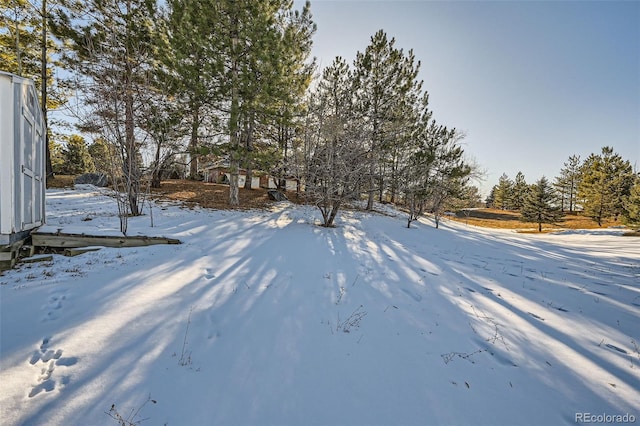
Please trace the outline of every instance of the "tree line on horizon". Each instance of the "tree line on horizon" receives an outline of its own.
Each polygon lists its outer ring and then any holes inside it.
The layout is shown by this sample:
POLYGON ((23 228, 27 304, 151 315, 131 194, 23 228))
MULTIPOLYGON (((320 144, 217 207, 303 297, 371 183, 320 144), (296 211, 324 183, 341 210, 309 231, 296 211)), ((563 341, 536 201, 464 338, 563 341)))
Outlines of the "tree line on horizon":
POLYGON ((453 206, 466 206, 479 203, 479 191, 470 182, 480 173, 477 164, 465 157, 461 144, 464 133, 437 123, 428 107, 428 95, 417 75, 421 65, 412 52, 395 47, 395 40, 381 30, 372 36, 368 47, 350 64, 338 57, 321 71, 310 52, 316 27, 309 2, 296 11, 292 0, 124 0, 92 0, 85 2, 69 0, 0 0, 0 9, 4 29, 0 29, 1 69, 32 78, 43 87, 45 110, 64 110, 74 115, 73 129, 84 136, 50 132, 49 171, 79 172, 99 169, 109 174, 122 199, 122 216, 141 214, 140 200, 147 182, 156 187, 173 169, 182 168, 191 179, 199 179, 203 164, 222 160, 230 174, 229 205, 239 205, 239 170, 246 171, 246 188, 250 188, 252 172, 262 171, 277 176, 279 185, 289 176, 303 181, 306 195, 321 211, 325 226, 332 226, 337 212, 347 202, 364 198, 367 210, 373 208, 374 201, 406 204, 409 211, 408 227, 425 210, 436 215, 453 206))
POLYGON ((640 225, 640 173, 634 171, 630 161, 624 159, 609 146, 604 146, 599 154, 591 153, 583 162, 578 154, 570 156, 557 176, 550 182, 544 176, 532 185, 527 184, 523 172, 518 172, 513 181, 504 173, 492 188, 489 195, 485 200, 486 206, 504 210, 520 211, 523 220, 538 223, 541 231, 541 223, 558 223, 565 214, 579 213, 594 220, 600 227, 605 219, 621 219, 623 223, 634 226, 640 225))

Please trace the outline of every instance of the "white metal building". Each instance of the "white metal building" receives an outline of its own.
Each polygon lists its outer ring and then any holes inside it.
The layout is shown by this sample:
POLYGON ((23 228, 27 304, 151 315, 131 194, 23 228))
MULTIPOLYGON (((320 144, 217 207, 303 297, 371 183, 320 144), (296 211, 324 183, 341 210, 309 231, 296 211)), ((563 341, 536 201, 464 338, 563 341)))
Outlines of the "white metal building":
POLYGON ((16 251, 30 232, 43 224, 45 220, 45 135, 46 129, 35 86, 31 80, 0 71, 0 261, 13 260, 16 251))

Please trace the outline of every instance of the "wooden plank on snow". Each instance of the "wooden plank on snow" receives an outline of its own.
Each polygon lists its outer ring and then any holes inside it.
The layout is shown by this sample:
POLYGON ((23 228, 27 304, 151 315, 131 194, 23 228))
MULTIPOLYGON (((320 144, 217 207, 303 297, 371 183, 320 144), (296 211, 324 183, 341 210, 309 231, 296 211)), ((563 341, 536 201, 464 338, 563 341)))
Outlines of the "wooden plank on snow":
POLYGON ((69 257, 74 257, 88 252, 101 250, 100 249, 103 247, 84 247, 80 248, 68 248, 64 249, 64 251, 63 255, 69 257))
POLYGON ((118 248, 123 247, 136 247, 163 244, 181 244, 180 240, 162 237, 136 236, 102 236, 79 234, 55 233, 47 233, 37 232, 32 234, 32 245, 39 247, 66 248, 75 248, 91 246, 114 247, 118 248))

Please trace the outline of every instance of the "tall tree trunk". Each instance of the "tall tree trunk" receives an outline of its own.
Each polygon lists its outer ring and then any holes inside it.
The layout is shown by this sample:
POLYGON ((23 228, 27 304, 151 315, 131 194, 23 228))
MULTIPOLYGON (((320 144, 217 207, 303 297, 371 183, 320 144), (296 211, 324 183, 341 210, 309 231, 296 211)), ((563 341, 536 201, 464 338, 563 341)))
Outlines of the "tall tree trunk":
POLYGON ((233 2, 231 29, 231 106, 229 126, 229 133, 231 149, 230 162, 230 192, 229 205, 234 206, 239 205, 239 143, 238 132, 239 110, 239 97, 238 93, 239 77, 239 70, 237 46, 238 46, 238 21, 237 12, 235 9, 235 2, 233 2))
POLYGON ((44 131, 45 139, 45 173, 47 179, 53 179, 54 177, 52 166, 50 149, 49 144, 48 118, 47 115, 47 4, 46 0, 42 0, 42 34, 41 57, 41 106, 45 127, 44 131))
POLYGON ((573 212, 574 203, 575 193, 574 195, 575 190, 575 186, 573 178, 572 177, 570 185, 569 202, 569 212, 573 212))
POLYGON ((125 99, 125 140, 127 155, 127 168, 126 175, 130 213, 134 216, 139 216, 140 213, 138 205, 139 181, 137 159, 137 151, 135 141, 133 114, 133 96, 127 92, 125 99))
POLYGON ((189 144, 190 162, 189 177, 194 180, 198 174, 198 158, 197 154, 198 148, 198 139, 199 117, 199 106, 196 105, 196 102, 192 102, 191 108, 192 112, 192 119, 191 132, 189 144))
POLYGON ((366 210, 373 210, 374 197, 375 179, 375 165, 372 158, 369 169, 369 183, 367 205, 366 210))
POLYGON ((283 155, 283 161, 282 174, 281 179, 278 185, 282 190, 286 190, 286 179, 289 175, 288 158, 288 150, 289 134, 288 127, 282 122, 279 126, 279 135, 280 143, 283 155))
POLYGON ((247 189, 252 189, 252 177, 253 159, 252 155, 253 149, 253 142, 254 122, 253 115, 252 113, 245 131, 245 137, 246 155, 245 162, 246 176, 244 188, 247 189))
POLYGON ((155 167, 152 173, 151 188, 160 188, 161 186, 162 165, 160 164, 161 152, 161 145, 159 142, 156 147, 155 160, 155 167))
POLYGON ((384 189, 384 183, 385 179, 384 178, 386 170, 382 161, 379 165, 379 169, 378 182, 379 186, 378 191, 378 199, 379 203, 383 203, 384 189))
MULTIPOLYGON (((139 174, 137 160, 137 148, 135 138, 134 107, 134 100, 133 95, 134 91, 132 77, 133 79, 133 71, 131 61, 131 53, 127 48, 125 52, 126 55, 125 60, 124 86, 125 96, 125 134, 126 165, 127 169, 125 175, 130 212, 132 216, 139 216, 140 214, 138 203, 139 187, 139 174)), ((130 12, 131 6, 129 1, 126 9, 130 12)))
POLYGON ((16 19, 15 24, 15 30, 16 34, 15 41, 16 55, 17 67, 18 65, 17 74, 22 77, 22 60, 21 56, 20 39, 20 32, 19 23, 18 19, 16 19))
POLYGON ((375 173, 378 157, 378 135, 379 131, 378 112, 378 106, 377 101, 374 101, 373 122, 371 145, 371 155, 369 169, 369 180, 368 197, 366 210, 373 210, 374 196, 376 180, 375 173))

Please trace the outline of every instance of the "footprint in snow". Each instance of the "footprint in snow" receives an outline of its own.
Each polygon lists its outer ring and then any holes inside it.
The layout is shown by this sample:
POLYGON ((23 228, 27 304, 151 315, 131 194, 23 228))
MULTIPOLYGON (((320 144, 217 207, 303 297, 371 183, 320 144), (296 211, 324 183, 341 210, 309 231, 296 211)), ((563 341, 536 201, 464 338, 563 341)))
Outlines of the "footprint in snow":
POLYGON ((41 308, 45 311, 45 315, 42 321, 56 320, 59 317, 60 311, 67 300, 67 289, 55 289, 50 295, 48 299, 46 304, 41 308))
MULTIPOLYGON (((28 395, 31 398, 43 392, 47 393, 55 389, 56 385, 56 381, 52 376, 57 366, 69 367, 75 365, 79 359, 78 357, 62 357, 63 349, 50 349, 51 336, 44 337, 42 342, 38 348, 29 359, 29 363, 40 369, 36 379, 36 384, 33 385, 28 395)), ((62 384, 67 384, 69 381, 68 377, 63 377, 62 384)))
POLYGON ((49 392, 55 389, 55 381, 51 380, 47 380, 37 385, 32 388, 28 395, 30 399, 31 398, 35 396, 44 391, 45 392, 49 392))
POLYGON ((66 358, 61 358, 56 361, 56 366, 63 366, 67 367, 75 365, 78 362, 79 358, 77 357, 64 357, 66 358))
POLYGON ((205 271, 204 277, 209 280, 210 280, 216 277, 216 276, 211 269, 207 268, 205 268, 204 273, 205 271))

